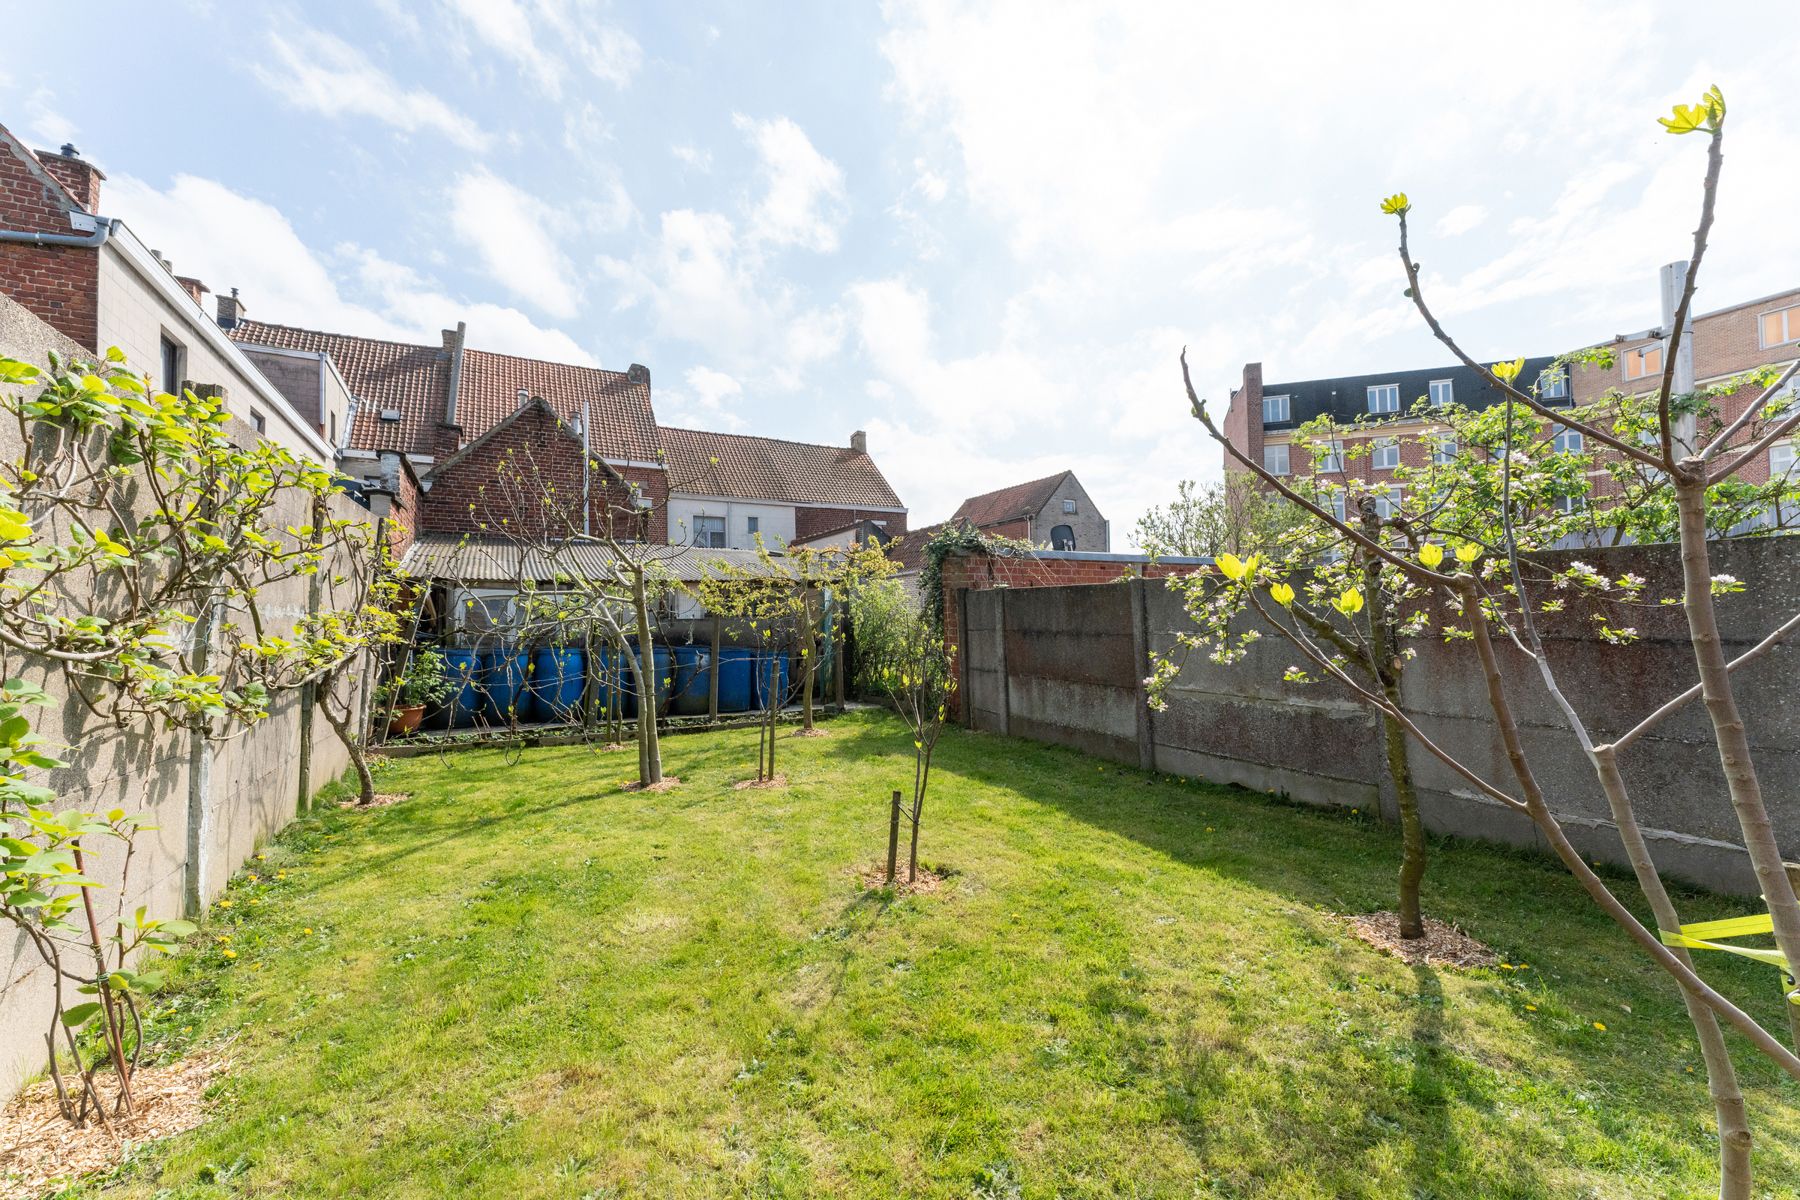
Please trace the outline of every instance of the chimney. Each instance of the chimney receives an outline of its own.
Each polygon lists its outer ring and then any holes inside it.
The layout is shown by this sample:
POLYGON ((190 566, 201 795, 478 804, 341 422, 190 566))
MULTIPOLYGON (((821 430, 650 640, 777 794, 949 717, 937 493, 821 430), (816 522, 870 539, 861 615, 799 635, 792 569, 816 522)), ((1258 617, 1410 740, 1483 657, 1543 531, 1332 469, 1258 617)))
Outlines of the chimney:
POLYGON ((45 169, 70 195, 81 209, 90 214, 97 214, 99 210, 100 184, 106 177, 98 168, 80 158, 77 149, 71 144, 65 142, 58 152, 38 151, 37 155, 45 169))
POLYGON ((177 276, 176 281, 198 305, 204 307, 203 296, 208 290, 202 281, 195 277, 177 276))
POLYGON ((450 358, 448 374, 444 424, 449 427, 456 427, 458 420, 458 402, 463 364, 466 335, 466 322, 459 321, 454 330, 441 330, 443 348, 450 358))
POLYGON ((517 401, 518 407, 523 408, 530 402, 531 397, 528 389, 522 387, 517 390, 517 401))
POLYGON ((628 377, 632 382, 650 386, 650 370, 641 364, 631 363, 628 369, 628 377))
POLYGON ((229 296, 221 295, 217 296, 217 322, 222 329, 229 330, 235 329, 245 318, 246 307, 239 297, 238 288, 232 286, 229 296))
POLYGON ((854 452, 867 454, 867 436, 865 431, 859 430, 851 434, 850 447, 854 452))

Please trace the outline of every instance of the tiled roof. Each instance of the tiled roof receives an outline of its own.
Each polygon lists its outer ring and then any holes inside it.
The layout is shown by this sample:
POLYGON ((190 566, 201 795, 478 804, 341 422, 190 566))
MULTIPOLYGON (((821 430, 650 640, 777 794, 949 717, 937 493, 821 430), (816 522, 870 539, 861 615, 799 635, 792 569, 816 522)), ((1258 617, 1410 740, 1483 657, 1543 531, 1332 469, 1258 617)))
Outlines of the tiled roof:
POLYGON ((1056 489, 1071 472, 1063 471, 1049 477, 1015 485, 965 499, 951 519, 966 519, 980 528, 1039 513, 1052 497, 1056 489))
POLYGON ((744 435, 714 433, 665 427, 660 429, 669 467, 670 491, 755 500, 874 509, 901 509, 905 507, 867 453, 842 446, 829 446, 744 435))
MULTIPOLYGON (((328 353, 359 403, 350 438, 352 448, 373 450, 392 449, 428 455, 436 451, 437 431, 445 416, 451 356, 442 346, 419 345, 243 320, 229 335, 241 343, 328 353), (398 421, 381 421, 381 410, 398 410, 398 421)), ((602 458, 656 461, 658 444, 648 376, 465 349, 455 417, 467 443, 517 410, 519 389, 544 398, 565 422, 579 414, 586 399, 591 417, 590 446, 602 458)))
POLYGON ((640 375, 469 349, 464 354, 457 417, 467 440, 478 436, 517 410, 520 389, 547 400, 555 414, 567 422, 579 415, 584 400, 588 403, 591 420, 589 443, 592 453, 606 459, 657 462, 659 446, 648 374, 640 375))
POLYGON ((228 335, 236 342, 328 354, 359 403, 351 431, 350 446, 371 450, 388 449, 430 455, 433 451, 436 430, 443 419, 448 383, 449 355, 442 348, 318 331, 254 321, 241 321, 228 335), (399 421, 382 421, 380 410, 398 410, 399 421))

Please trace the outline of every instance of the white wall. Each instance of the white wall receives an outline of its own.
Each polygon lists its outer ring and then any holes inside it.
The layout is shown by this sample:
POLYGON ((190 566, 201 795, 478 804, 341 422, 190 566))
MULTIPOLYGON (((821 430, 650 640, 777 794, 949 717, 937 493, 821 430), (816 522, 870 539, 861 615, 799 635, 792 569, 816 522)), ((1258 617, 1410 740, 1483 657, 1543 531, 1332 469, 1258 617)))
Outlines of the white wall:
POLYGON ((749 517, 758 517, 763 543, 772 550, 779 549, 794 537, 795 529, 795 514, 792 506, 671 494, 668 504, 669 524, 668 536, 670 544, 688 544, 693 540, 694 516, 722 516, 726 518, 727 547, 734 549, 755 549, 756 537, 748 532, 747 523, 749 517))
POLYGON ((148 373, 160 387, 161 363, 160 339, 165 333, 185 349, 184 379, 225 386, 227 411, 251 425, 253 413, 263 418, 263 437, 305 458, 328 461, 324 440, 299 417, 281 394, 231 345, 213 319, 169 278, 156 279, 155 271, 167 275, 136 242, 129 229, 123 229, 99 250, 97 349, 102 352, 115 345, 126 354, 128 365, 137 373, 148 373))

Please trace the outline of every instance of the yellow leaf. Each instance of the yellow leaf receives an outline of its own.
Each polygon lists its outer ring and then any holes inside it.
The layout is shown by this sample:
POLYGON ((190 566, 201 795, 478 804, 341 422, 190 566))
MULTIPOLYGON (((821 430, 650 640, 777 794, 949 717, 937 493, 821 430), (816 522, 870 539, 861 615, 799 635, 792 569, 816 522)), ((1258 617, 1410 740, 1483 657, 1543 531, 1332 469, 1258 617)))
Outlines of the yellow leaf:
POLYGON ((1284 606, 1291 604, 1295 594, 1294 589, 1288 584, 1284 582, 1278 582, 1270 588, 1270 595, 1278 603, 1284 606))
POLYGON ((1364 598, 1357 588, 1347 589, 1332 601, 1334 607, 1346 617, 1353 615, 1361 610, 1364 605, 1364 598))
POLYGON ((1473 563, 1479 556, 1481 552, 1479 546, 1473 543, 1464 543, 1456 548, 1455 554, 1458 561, 1464 564, 1473 563))
POLYGON ((1433 543, 1427 543, 1420 548, 1419 557, 1422 564, 1429 568, 1435 568, 1440 565, 1444 558, 1444 551, 1442 547, 1433 543))
POLYGON ((1406 194, 1402 192, 1393 195, 1383 200, 1381 204, 1381 210, 1384 214, 1393 215, 1404 214, 1410 210, 1410 203, 1406 194))
POLYGON ((1230 553, 1226 553, 1217 556, 1216 563, 1221 572, 1229 579, 1234 581, 1242 579, 1246 571, 1246 564, 1235 555, 1230 553))
POLYGON ((1495 377, 1505 383, 1511 383, 1518 378, 1523 369, 1525 359, 1521 357, 1511 362, 1504 362, 1493 364, 1490 371, 1495 377))

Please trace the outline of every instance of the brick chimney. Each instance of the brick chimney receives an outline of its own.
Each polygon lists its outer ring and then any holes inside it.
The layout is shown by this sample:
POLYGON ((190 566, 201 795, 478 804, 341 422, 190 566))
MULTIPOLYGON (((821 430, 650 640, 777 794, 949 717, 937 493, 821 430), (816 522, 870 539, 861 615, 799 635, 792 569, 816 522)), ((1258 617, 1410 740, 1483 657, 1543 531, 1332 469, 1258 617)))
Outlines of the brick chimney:
POLYGON ((66 142, 58 151, 38 151, 37 155, 45 169, 72 197, 79 207, 90 214, 98 214, 101 183, 106 177, 98 168, 82 159, 73 145, 66 142))
POLYGON ((245 319, 246 307, 239 297, 238 288, 232 287, 229 296, 217 295, 217 322, 222 329, 229 330, 234 329, 245 319))
POLYGON ((650 369, 641 364, 631 363, 628 369, 628 377, 632 382, 641 383, 647 387, 650 383, 650 369))
POLYGON ((850 437, 850 447, 854 452, 867 454, 867 436, 865 431, 857 430, 850 437))
POLYGON ((198 305, 204 307, 203 295, 209 290, 199 278, 183 276, 176 276, 176 281, 198 305))

